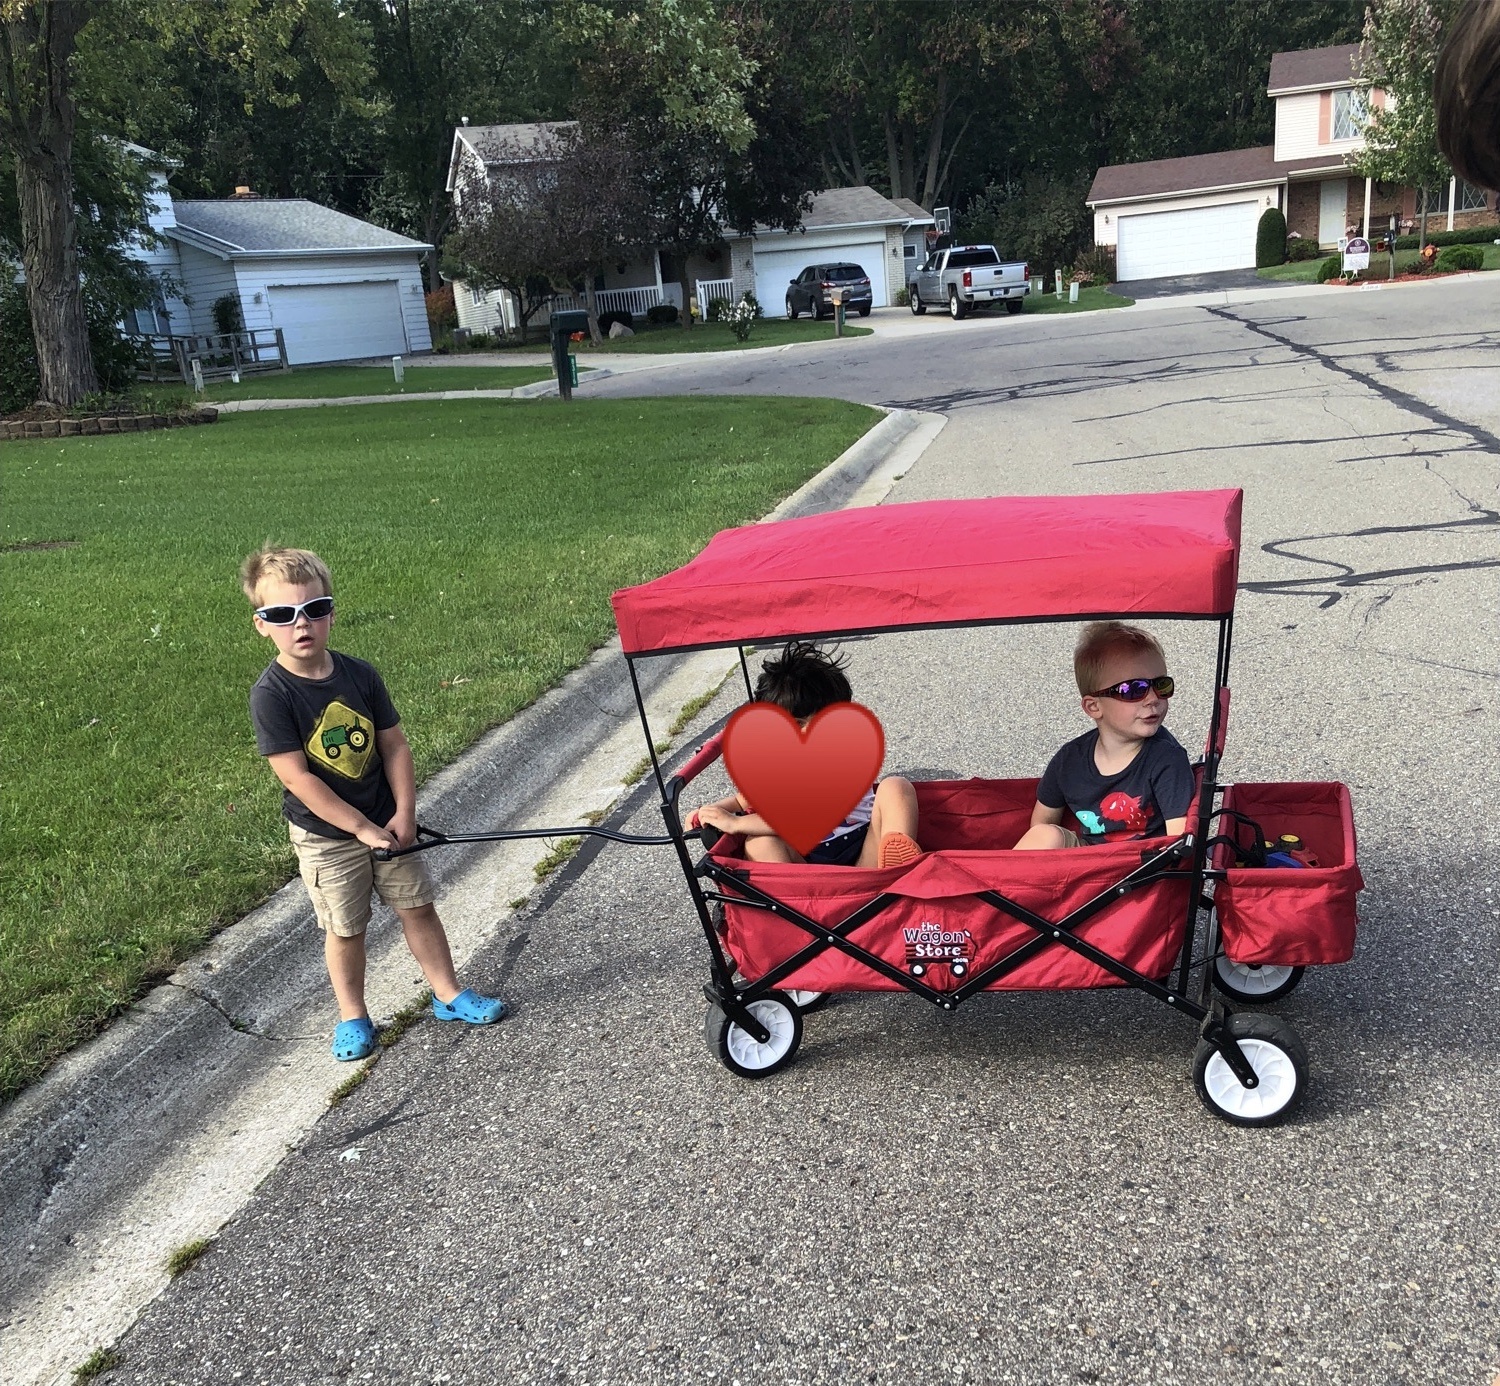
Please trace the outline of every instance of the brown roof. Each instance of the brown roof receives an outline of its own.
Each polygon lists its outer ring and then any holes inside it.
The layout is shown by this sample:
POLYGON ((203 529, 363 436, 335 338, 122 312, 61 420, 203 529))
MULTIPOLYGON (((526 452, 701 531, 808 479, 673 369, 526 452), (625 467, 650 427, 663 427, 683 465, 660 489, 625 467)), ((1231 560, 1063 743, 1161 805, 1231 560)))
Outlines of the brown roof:
POLYGON ((1086 200, 1091 205, 1279 182, 1294 175, 1344 167, 1344 156, 1338 153, 1282 162, 1274 159, 1274 145, 1099 168, 1086 200))
POLYGON ((932 214, 913 200, 908 198, 900 197, 889 199, 914 222, 921 223, 932 223, 934 219, 932 214))
POLYGON ((1268 94, 1313 88, 1324 89, 1352 84, 1361 45, 1356 43, 1307 50, 1278 53, 1271 60, 1268 84, 1268 94))

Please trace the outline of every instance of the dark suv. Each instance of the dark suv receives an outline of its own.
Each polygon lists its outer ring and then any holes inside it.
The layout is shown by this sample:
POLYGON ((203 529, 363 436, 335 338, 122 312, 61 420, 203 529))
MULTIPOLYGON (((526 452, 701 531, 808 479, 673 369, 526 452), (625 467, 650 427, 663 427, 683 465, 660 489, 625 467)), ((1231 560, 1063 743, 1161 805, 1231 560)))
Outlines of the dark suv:
POLYGON ((833 306, 830 293, 834 288, 843 289, 843 300, 846 310, 857 310, 860 316, 868 316, 873 305, 871 281, 862 267, 853 262, 808 266, 788 286, 786 297, 786 313, 788 318, 795 319, 805 310, 818 320, 833 313, 833 306))

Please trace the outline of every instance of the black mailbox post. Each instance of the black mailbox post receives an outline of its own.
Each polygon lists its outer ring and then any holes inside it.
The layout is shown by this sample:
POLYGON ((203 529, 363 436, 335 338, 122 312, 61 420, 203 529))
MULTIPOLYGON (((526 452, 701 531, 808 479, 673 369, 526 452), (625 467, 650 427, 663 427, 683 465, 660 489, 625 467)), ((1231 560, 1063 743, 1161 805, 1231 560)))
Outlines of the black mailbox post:
POLYGON ((559 394, 563 400, 570 400, 574 381, 574 362, 569 352, 570 339, 574 333, 588 333, 588 316, 585 311, 577 310, 554 311, 550 316, 549 327, 553 365, 558 378, 559 394))

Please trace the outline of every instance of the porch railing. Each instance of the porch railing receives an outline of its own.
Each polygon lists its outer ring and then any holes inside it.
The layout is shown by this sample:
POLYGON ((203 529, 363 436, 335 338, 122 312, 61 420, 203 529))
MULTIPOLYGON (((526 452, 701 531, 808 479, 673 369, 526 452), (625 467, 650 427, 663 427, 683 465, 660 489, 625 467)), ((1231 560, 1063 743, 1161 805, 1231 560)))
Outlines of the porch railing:
POLYGON ((721 299, 730 304, 735 303, 734 282, 732 278, 704 280, 696 280, 696 296, 700 314, 706 318, 710 303, 716 299, 721 299))
POLYGON ((279 370, 290 371, 282 329, 270 328, 223 334, 191 334, 131 333, 121 334, 137 349, 137 373, 140 378, 153 380, 178 379, 190 385, 193 381, 192 363, 195 359, 205 380, 279 370))
MULTIPOLYGON (((599 312, 629 311, 635 317, 643 317, 648 309, 662 301, 662 297, 654 284, 646 286, 596 291, 594 297, 599 312)), ((552 308, 559 311, 573 309, 582 310, 587 306, 582 294, 558 294, 553 301, 552 308)))

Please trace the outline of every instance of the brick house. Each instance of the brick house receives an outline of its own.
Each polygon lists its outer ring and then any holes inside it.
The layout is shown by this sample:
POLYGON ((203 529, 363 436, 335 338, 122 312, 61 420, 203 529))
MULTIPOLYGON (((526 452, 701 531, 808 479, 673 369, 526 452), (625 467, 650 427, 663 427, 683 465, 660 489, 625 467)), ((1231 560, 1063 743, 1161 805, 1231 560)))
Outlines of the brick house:
MULTIPOLYGON (((1352 176, 1347 159, 1362 147, 1366 95, 1355 86, 1361 45, 1351 44, 1274 55, 1270 67, 1268 93, 1275 101, 1275 139, 1270 146, 1099 168, 1087 199, 1094 216, 1096 244, 1116 246, 1118 279, 1126 280, 1254 267, 1256 223, 1267 208, 1279 207, 1287 217, 1289 234, 1312 239, 1331 250, 1349 232, 1382 232, 1395 212, 1408 230, 1422 209, 1418 190, 1352 176)), ((1500 223, 1496 193, 1455 180, 1429 194, 1428 230, 1500 223)), ((1378 109, 1386 94, 1376 87, 1368 99, 1378 109)))

